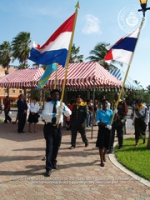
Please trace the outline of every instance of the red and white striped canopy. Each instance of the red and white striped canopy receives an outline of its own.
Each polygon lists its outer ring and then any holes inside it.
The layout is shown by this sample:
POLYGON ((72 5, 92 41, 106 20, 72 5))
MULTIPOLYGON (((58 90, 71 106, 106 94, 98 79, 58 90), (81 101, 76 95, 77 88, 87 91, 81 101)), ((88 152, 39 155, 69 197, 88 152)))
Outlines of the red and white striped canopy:
MULTIPOLYGON (((69 64, 69 68, 66 83, 66 87, 67 85, 69 89, 91 89, 95 87, 95 88, 99 89, 104 87, 105 88, 120 87, 122 84, 122 82, 117 79, 112 75, 98 63, 96 62, 87 62, 85 63, 73 63, 69 64)), ((62 88, 65 72, 65 68, 62 68, 60 65, 58 69, 57 82, 57 88, 60 89, 62 88)), ((53 87, 55 82, 55 78, 56 72, 53 72, 46 86, 53 87)))
MULTIPOLYGON (((68 89, 88 89, 97 88, 95 89, 109 88, 120 87, 123 83, 117 79, 101 66, 99 63, 95 62, 87 62, 85 63, 73 63, 69 64, 69 67, 67 76, 66 85, 68 89)), ((7 75, 0 80, 0 86, 3 87, 14 87, 19 88, 24 87, 28 88, 32 87, 36 87, 41 76, 43 75, 44 71, 42 68, 35 68, 33 69, 27 69, 17 70, 7 75)), ((58 67, 57 80, 57 88, 61 90, 64 79, 65 71, 65 70, 66 69, 61 66, 58 67)), ((53 88, 55 83, 55 78, 56 72, 53 72, 47 84, 46 83, 46 87, 53 88)))
POLYGON ((3 87, 19 88, 24 87, 34 87, 37 85, 34 85, 37 80, 42 76, 44 72, 43 68, 37 67, 39 68, 35 68, 21 69, 15 70, 15 71, 7 75, 0 80, 0 86, 3 87))

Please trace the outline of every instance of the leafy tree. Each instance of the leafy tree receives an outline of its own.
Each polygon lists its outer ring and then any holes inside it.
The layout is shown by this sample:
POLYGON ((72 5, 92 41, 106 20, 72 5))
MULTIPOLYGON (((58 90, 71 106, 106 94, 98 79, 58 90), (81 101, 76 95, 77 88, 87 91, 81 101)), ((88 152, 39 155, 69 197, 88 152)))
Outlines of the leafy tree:
POLYGON ((13 60, 18 59, 20 63, 20 67, 18 68, 26 68, 28 67, 27 60, 29 56, 30 49, 29 45, 31 41, 30 37, 30 33, 26 32, 20 32, 13 40, 11 44, 12 48, 12 52, 13 60))
POLYGON ((80 50, 80 47, 76 47, 74 43, 71 50, 70 60, 69 63, 74 63, 83 62, 83 55, 78 55, 80 50))
POLYGON ((9 64, 11 60, 11 46, 9 42, 8 41, 4 41, 0 46, 0 63, 4 69, 5 67, 6 69, 6 73, 8 73, 9 68, 9 64))
POLYGON ((149 84, 146 88, 148 93, 150 94, 150 86, 149 84))

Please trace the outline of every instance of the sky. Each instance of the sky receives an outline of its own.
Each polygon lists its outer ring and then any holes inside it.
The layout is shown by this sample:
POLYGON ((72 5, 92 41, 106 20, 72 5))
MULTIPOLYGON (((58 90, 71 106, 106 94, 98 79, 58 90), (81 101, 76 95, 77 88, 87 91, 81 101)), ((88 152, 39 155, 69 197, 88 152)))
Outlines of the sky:
MULTIPOLYGON (((140 25, 142 18, 142 13, 137 11, 140 7, 139 0, 107 0, 103 1, 97 0, 79 0, 80 7, 77 19, 73 43, 74 43, 76 47, 80 47, 80 53, 78 54, 84 55, 84 62, 88 61, 87 57, 90 56, 89 52, 99 43, 104 42, 112 45, 121 38, 127 35, 140 25)), ((31 33, 31 40, 41 45, 45 43, 48 39, 62 23, 74 13, 77 0, 54 0, 56 1, 48 0, 12 0, 14 1, 6 0, 0 0, 0 45, 3 41, 7 41, 11 42, 16 35, 22 31, 31 33)), ((137 80, 145 89, 150 83, 150 36, 149 32, 150 28, 150 11, 146 11, 146 19, 137 44, 131 65, 128 76, 134 80, 137 80)), ((149 1, 147 7, 150 6, 150 2, 149 1)), ((28 64, 33 64, 30 60, 28 64)), ((16 60, 13 64, 17 64, 16 60)), ((122 70, 126 70, 125 66, 122 70)))

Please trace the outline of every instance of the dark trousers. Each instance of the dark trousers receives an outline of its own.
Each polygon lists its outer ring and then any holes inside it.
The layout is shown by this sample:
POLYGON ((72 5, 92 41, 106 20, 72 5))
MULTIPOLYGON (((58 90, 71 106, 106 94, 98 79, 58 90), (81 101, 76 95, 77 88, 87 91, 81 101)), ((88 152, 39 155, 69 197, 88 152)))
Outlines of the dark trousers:
POLYGON ((115 135, 115 131, 117 131, 117 134, 119 147, 122 147, 123 143, 124 128, 124 123, 123 125, 117 126, 112 125, 111 136, 110 145, 109 149, 112 150, 113 148, 114 141, 115 135))
POLYGON ((22 115, 18 115, 18 131, 19 133, 23 132, 24 127, 26 122, 26 114, 20 114, 22 115))
POLYGON ((7 120, 11 122, 11 117, 9 115, 9 110, 4 110, 5 118, 4 122, 7 123, 7 120))
POLYGON ((76 127, 73 126, 71 129, 71 144, 72 146, 76 146, 76 142, 77 132, 79 132, 81 134, 82 140, 85 144, 88 144, 88 142, 85 131, 85 127, 80 127, 82 126, 76 127))
POLYGON ((44 137, 46 141, 46 165, 45 169, 48 171, 50 171, 52 169, 52 165, 55 164, 56 164, 57 160, 56 161, 57 157, 59 148, 61 144, 61 140, 62 134, 61 135, 61 130, 60 126, 57 130, 57 127, 52 125, 53 124, 45 124, 44 127, 44 137))

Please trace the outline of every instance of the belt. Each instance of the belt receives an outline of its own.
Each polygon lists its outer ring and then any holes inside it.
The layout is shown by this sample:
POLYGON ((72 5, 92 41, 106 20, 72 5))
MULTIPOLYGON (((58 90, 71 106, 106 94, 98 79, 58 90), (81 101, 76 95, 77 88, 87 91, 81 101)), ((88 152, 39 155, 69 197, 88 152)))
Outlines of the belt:
MULTIPOLYGON (((48 125, 55 127, 57 126, 57 124, 53 124, 48 122, 48 123, 45 124, 48 125)), ((60 122, 59 127, 61 124, 60 122)))

